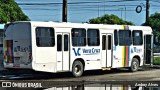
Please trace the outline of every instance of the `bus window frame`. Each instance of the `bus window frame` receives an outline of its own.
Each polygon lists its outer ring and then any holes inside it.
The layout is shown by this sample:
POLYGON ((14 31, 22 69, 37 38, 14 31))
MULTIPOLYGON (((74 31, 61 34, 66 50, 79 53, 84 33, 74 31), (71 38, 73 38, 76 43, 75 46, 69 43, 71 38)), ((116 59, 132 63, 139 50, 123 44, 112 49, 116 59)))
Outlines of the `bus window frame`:
POLYGON ((87 45, 90 46, 100 46, 100 33, 99 29, 95 29, 89 28, 87 30, 87 45), (89 37, 88 32, 89 31, 91 30, 98 30, 98 33, 95 33, 99 36, 97 37, 96 38, 97 42, 96 45, 89 45, 89 41, 88 38, 89 40, 88 35, 89 37))
POLYGON ((144 44, 143 39, 143 31, 141 30, 132 30, 132 44, 135 46, 142 46, 144 44), (141 40, 142 38, 141 43, 141 44, 136 45, 138 44, 134 44, 134 31, 140 31, 141 33, 141 40))
POLYGON ((72 28, 71 30, 71 43, 73 47, 82 47, 87 46, 87 32, 85 28, 72 28), (72 33, 75 31, 72 31, 77 29, 78 30, 84 30, 85 32, 85 39, 83 38, 85 40, 83 45, 77 45, 79 44, 74 45, 73 42, 73 34, 72 33))
POLYGON ((54 47, 55 45, 55 29, 52 27, 36 27, 35 30, 36 43, 36 46, 39 47, 54 47), (50 46, 38 46, 37 43, 37 28, 43 28, 52 29, 53 31, 53 38, 52 36, 53 42, 54 44, 50 46))
MULTIPOLYGON (((118 42, 119 46, 131 46, 133 44, 132 41, 132 31, 131 30, 124 30, 120 29, 118 32, 118 38, 119 44, 118 42), (121 41, 120 36, 120 31, 128 32, 126 31, 128 31, 130 36, 129 38, 130 44, 128 45, 126 44, 127 40, 125 37, 126 42, 125 40, 125 44, 120 45, 122 44, 119 43, 121 42, 120 39, 121 41)), ((122 36, 124 36, 123 34, 122 36)), ((123 39, 123 38, 122 37, 122 39, 123 39)))

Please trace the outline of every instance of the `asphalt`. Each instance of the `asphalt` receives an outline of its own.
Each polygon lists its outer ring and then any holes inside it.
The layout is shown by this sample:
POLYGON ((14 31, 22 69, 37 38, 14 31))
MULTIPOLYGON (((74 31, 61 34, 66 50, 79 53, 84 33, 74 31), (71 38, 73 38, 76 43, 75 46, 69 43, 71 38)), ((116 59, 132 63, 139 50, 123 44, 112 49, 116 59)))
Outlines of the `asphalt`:
MULTIPOLYGON (((131 72, 127 69, 123 68, 124 69, 113 69, 109 71, 95 70, 85 71, 82 77, 73 77, 73 76, 70 72, 58 73, 52 73, 36 72, 32 70, 1 70, 0 73, 0 82, 9 82, 22 83, 26 83, 30 82, 35 83, 41 83, 43 87, 43 88, 54 87, 52 86, 61 87, 66 87, 71 86, 75 87, 87 85, 92 85, 92 87, 97 87, 97 85, 106 85, 110 84, 111 86, 116 85, 135 85, 135 83, 154 83, 160 85, 160 67, 159 65, 155 65, 151 67, 149 66, 140 67, 139 71, 135 72, 131 72)), ((31 90, 33 89, 29 89, 27 90, 31 90)), ((14 89, 17 90, 19 89, 14 89)), ((12 88, 11 90, 13 90, 12 88)), ((40 90, 42 90, 41 88, 40 90)), ((74 88, 73 90, 75 90, 74 88)), ((1 90, 1 87, 0 89, 1 90)))
MULTIPOLYGON (((36 80, 51 79, 57 79, 62 78, 60 79, 67 78, 72 78, 73 76, 71 72, 57 73, 53 73, 41 72, 37 72, 32 70, 28 70, 24 69, 26 70, 19 69, 21 70, 17 69, 16 70, 14 69, 6 70, 5 68, 4 70, 0 70, 0 80, 36 80)), ((85 71, 82 77, 82 78, 86 76, 86 77, 89 76, 103 75, 107 74, 109 75, 121 73, 129 73, 131 72, 127 69, 123 68, 121 69, 113 69, 108 71, 96 70, 85 71)), ((157 70, 159 70, 160 69, 160 65, 155 65, 151 66, 146 66, 140 67, 138 72, 157 70)))

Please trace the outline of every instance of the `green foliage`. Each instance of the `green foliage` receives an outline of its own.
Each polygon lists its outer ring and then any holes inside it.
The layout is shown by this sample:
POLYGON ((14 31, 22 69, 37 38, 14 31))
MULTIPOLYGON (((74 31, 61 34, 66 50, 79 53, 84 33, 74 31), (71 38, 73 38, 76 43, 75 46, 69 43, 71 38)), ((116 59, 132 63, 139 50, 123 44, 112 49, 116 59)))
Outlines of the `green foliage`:
POLYGON ((0 23, 12 22, 17 21, 26 21, 30 20, 22 11, 20 7, 18 5, 14 0, 0 0, 0 23))
POLYGON ((160 57, 154 57, 153 64, 154 65, 160 65, 160 57))
POLYGON ((141 24, 143 25, 151 26, 154 31, 160 31, 160 14, 158 13, 154 13, 156 14, 152 14, 149 18, 149 20, 148 25, 145 23, 141 24))
POLYGON ((125 21, 121 19, 117 16, 112 14, 110 15, 106 14, 101 17, 93 18, 89 20, 89 23, 96 24, 112 24, 125 25, 135 25, 131 22, 125 21))
POLYGON ((158 36, 158 44, 157 42, 154 44, 160 45, 160 13, 154 13, 156 14, 152 14, 149 18, 149 20, 148 25, 145 23, 141 24, 144 26, 149 26, 153 29, 153 32, 154 36, 158 36))

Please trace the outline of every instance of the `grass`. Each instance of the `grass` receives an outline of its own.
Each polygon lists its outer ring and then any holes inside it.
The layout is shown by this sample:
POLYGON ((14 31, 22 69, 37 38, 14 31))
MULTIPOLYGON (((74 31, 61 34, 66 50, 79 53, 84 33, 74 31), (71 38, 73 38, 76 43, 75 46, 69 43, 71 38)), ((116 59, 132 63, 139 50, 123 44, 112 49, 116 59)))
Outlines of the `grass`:
POLYGON ((154 57, 153 61, 153 65, 160 65, 160 57, 154 57))

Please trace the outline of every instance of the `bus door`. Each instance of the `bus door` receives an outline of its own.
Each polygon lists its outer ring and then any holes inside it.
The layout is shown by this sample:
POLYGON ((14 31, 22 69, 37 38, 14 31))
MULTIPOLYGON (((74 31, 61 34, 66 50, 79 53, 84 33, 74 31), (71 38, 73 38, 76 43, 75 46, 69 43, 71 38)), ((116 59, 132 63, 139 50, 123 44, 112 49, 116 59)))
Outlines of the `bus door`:
POLYGON ((64 71, 69 70, 69 61, 70 63, 69 59, 70 61, 69 56, 69 49, 70 51, 69 46, 69 41, 70 43, 69 37, 69 33, 58 33, 56 34, 57 38, 57 42, 56 40, 57 44, 56 42, 57 46, 57 71, 64 71))
POLYGON ((153 36, 151 35, 145 35, 144 38, 144 61, 145 59, 144 64, 152 64, 153 48, 153 36))
POLYGON ((102 34, 102 67, 111 67, 112 61, 111 62, 112 58, 112 34, 102 34))

